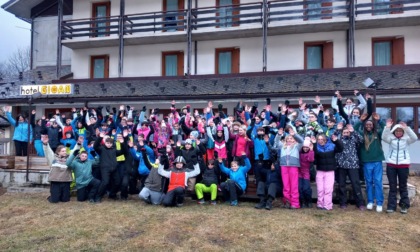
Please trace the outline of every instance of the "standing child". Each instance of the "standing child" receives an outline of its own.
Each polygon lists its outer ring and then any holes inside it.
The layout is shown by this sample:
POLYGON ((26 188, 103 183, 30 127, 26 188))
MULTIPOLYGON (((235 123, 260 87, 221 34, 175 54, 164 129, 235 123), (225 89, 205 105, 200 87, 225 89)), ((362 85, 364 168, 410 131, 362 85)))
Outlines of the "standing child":
POLYGON ((194 170, 188 172, 186 169, 186 161, 182 156, 178 156, 174 161, 175 165, 175 169, 169 171, 165 171, 162 164, 159 165, 158 172, 163 177, 169 178, 169 183, 168 190, 167 194, 163 197, 162 203, 165 207, 170 206, 175 206, 179 207, 183 206, 185 193, 185 186, 186 188, 188 178, 195 177, 200 173, 200 169, 196 160, 193 164, 194 170))
POLYGON ((279 141, 279 137, 275 140, 278 141, 275 145, 280 147, 281 149, 280 159, 281 173, 283 184, 283 203, 285 208, 298 209, 300 208, 299 199, 299 179, 298 175, 300 164, 299 158, 300 156, 299 154, 302 147, 303 139, 297 134, 296 134, 292 128, 289 128, 289 135, 286 136, 284 144, 279 141))
POLYGON ((246 155, 246 151, 242 151, 242 159, 245 163, 245 166, 239 166, 238 161, 232 161, 230 169, 225 167, 223 163, 223 159, 219 157, 218 162, 219 160, 219 166, 222 172, 223 172, 229 176, 229 179, 221 184, 221 186, 225 200, 227 201, 229 200, 231 206, 238 206, 238 196, 242 195, 246 188, 246 176, 247 172, 251 169, 251 165, 249 160, 246 155))
POLYGON ((314 155, 313 146, 308 137, 304 142, 302 149, 300 153, 300 158, 299 181, 299 191, 301 206, 303 208, 312 208, 312 191, 310 183, 310 167, 312 162, 314 162, 314 155))

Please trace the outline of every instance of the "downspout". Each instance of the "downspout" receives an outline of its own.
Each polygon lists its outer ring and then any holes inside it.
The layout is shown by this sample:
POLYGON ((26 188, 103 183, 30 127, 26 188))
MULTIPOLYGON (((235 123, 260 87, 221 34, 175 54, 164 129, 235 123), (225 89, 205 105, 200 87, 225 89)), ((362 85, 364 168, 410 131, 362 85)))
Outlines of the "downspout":
POLYGON ((119 77, 123 77, 123 73, 124 55, 124 25, 125 5, 125 0, 120 0, 120 8, 119 27, 119 58, 118 71, 118 75, 119 77))
POLYGON ((262 7, 262 19, 263 37, 263 67, 262 71, 265 72, 267 71, 267 38, 268 20, 268 7, 267 0, 263 0, 262 7))
POLYGON ((347 67, 355 67, 355 8, 354 1, 350 0, 349 3, 349 28, 347 34, 347 67))
POLYGON ((192 45, 192 21, 191 23, 192 16, 191 18, 192 10, 191 12, 192 6, 192 0, 188 0, 187 13, 187 69, 186 74, 189 76, 191 73, 191 63, 192 45))
POLYGON ((30 52, 30 70, 33 70, 33 63, 34 55, 33 57, 34 47, 34 20, 35 19, 31 18, 31 36, 30 49, 31 47, 30 52))
POLYGON ((62 53, 62 45, 61 40, 62 36, 62 31, 61 27, 63 18, 63 0, 58 0, 58 17, 57 36, 57 49, 56 68, 56 79, 60 79, 61 75, 62 53))

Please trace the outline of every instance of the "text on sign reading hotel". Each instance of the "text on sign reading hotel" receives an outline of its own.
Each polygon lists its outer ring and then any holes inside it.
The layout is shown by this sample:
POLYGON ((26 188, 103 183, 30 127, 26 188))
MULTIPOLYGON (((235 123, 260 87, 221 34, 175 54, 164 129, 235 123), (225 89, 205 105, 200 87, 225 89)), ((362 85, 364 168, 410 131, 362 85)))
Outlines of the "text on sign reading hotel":
POLYGON ((43 95, 65 95, 72 94, 73 92, 72 84, 50 84, 46 85, 22 85, 20 88, 20 95, 26 96, 27 95, 32 95, 36 93, 40 93, 43 95))

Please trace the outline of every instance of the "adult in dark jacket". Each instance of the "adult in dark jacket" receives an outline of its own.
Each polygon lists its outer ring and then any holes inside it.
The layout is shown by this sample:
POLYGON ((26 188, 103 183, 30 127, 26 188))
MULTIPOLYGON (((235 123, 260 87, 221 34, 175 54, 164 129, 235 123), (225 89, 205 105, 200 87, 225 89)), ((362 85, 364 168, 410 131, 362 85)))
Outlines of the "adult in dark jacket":
POLYGON ((32 112, 31 118, 31 122, 30 120, 33 130, 33 132, 34 146, 37 153, 37 156, 43 157, 45 156, 43 148, 43 144, 41 139, 41 135, 45 135, 47 132, 45 117, 43 115, 41 119, 39 119, 35 120, 35 116, 36 112, 34 109, 32 112))
POLYGON ((323 134, 319 134, 316 138, 312 135, 311 140, 314 145, 315 161, 317 169, 316 181, 318 197, 317 206, 318 209, 327 210, 332 210, 333 206, 332 199, 334 184, 335 176, 334 172, 336 169, 336 159, 335 157, 336 153, 342 152, 343 148, 342 142, 338 139, 336 135, 332 135, 331 140, 323 134))
POLYGON ((359 178, 359 171, 358 146, 363 142, 362 136, 357 132, 356 132, 351 124, 347 124, 344 128, 339 124, 338 130, 339 136, 343 144, 343 151, 336 155, 338 167, 339 196, 340 202, 340 207, 344 209, 347 207, 347 200, 346 177, 349 176, 351 183, 354 197, 356 200, 356 205, 361 211, 365 210, 365 204, 361 190, 359 178))
POLYGON ((60 144, 60 140, 62 137, 62 133, 61 135, 62 130, 57 123, 55 119, 50 119, 50 127, 47 128, 50 147, 53 151, 54 152, 60 144))
POLYGON ((113 138, 106 138, 104 145, 100 145, 105 135, 104 133, 100 133, 94 144, 94 149, 100 156, 100 162, 101 176, 102 180, 98 192, 99 197, 97 201, 101 202, 100 201, 103 196, 108 185, 111 181, 111 189, 109 193, 109 198, 116 199, 116 194, 118 190, 120 182, 120 178, 119 173, 117 169, 117 157, 123 155, 128 155, 128 149, 127 145, 124 141, 124 139, 120 140, 122 149, 117 150, 115 146, 113 138))

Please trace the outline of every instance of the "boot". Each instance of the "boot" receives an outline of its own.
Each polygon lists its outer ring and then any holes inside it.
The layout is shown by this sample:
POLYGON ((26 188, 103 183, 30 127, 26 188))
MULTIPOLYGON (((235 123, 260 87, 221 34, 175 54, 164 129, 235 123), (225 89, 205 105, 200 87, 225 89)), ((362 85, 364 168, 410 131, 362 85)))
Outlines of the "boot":
POLYGON ((260 202, 256 205, 255 206, 256 209, 262 209, 266 207, 266 200, 264 198, 260 198, 260 202))
POLYGON ((269 199, 266 204, 265 209, 267 210, 271 210, 272 208, 272 201, 273 200, 269 199))

